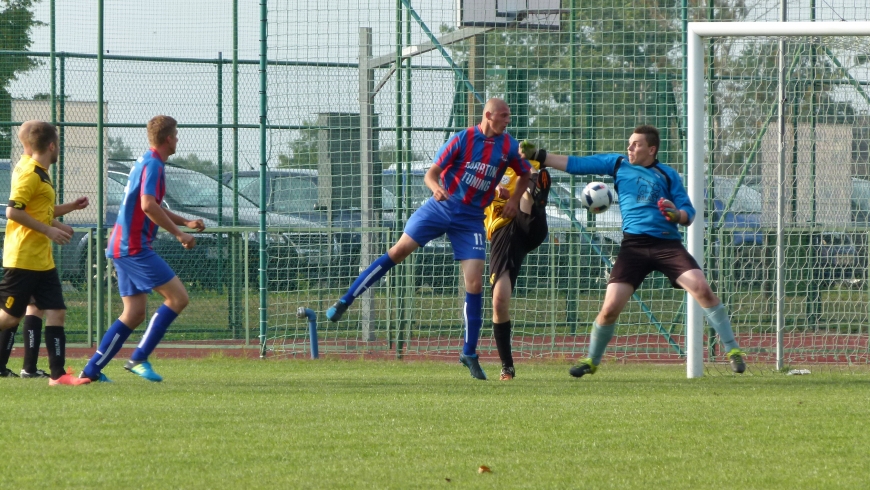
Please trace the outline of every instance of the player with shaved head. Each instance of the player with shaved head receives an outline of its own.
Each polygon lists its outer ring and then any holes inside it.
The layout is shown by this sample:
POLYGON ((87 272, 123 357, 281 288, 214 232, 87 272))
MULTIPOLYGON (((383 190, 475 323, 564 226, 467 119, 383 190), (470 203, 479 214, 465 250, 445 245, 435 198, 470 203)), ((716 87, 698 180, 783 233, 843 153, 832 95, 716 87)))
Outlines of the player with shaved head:
POLYGON ((469 370, 472 377, 485 381, 486 375, 480 366, 476 349, 482 322, 482 282, 486 245, 486 230, 484 224, 484 209, 494 200, 497 186, 509 167, 518 177, 514 194, 504 204, 501 214, 506 218, 513 218, 517 213, 521 197, 529 183, 530 163, 519 153, 519 142, 505 132, 511 120, 510 110, 504 99, 492 98, 487 101, 480 124, 454 134, 438 151, 423 181, 434 196, 411 215, 399 240, 389 251, 370 264, 353 283, 347 292, 327 310, 326 315, 333 322, 338 321, 358 296, 371 287, 391 269, 410 255, 413 251, 446 233, 453 246, 454 259, 460 261, 465 280, 466 293, 462 311, 465 330, 463 349, 459 359, 469 370))

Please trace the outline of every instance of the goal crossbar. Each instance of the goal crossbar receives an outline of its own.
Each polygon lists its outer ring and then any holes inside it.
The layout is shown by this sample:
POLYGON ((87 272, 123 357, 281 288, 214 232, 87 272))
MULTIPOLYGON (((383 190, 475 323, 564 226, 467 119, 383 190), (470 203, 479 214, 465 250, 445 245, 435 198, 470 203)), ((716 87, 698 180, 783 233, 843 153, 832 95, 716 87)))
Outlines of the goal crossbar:
MULTIPOLYGON (((758 37, 791 36, 795 37, 818 36, 870 36, 870 22, 689 22, 687 29, 687 151, 687 190, 692 203, 702 203, 705 198, 705 114, 704 48, 701 39, 712 37, 758 37)), ((689 296, 687 306, 686 329, 687 377, 694 378, 703 376, 703 313, 700 306, 689 296)), ((687 229, 687 249, 704 268, 704 217, 700 213, 694 223, 687 229)))

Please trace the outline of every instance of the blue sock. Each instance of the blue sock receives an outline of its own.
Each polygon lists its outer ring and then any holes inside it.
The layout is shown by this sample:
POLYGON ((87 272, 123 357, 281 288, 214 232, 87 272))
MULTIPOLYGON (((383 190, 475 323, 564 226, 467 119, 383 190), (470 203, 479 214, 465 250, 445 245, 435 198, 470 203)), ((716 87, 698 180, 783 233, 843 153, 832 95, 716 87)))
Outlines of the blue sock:
POLYGON ((733 349, 739 348, 734 336, 730 320, 724 305, 722 303, 710 308, 703 308, 709 325, 716 331, 721 341, 725 347, 725 351, 728 352, 733 349))
POLYGON ((465 322, 465 342, 463 346, 463 354, 468 355, 472 355, 476 354, 476 348, 478 343, 480 331, 482 327, 482 293, 473 294, 466 292, 466 297, 463 309, 463 315, 465 322))
POLYGON ((104 335, 96 352, 87 364, 83 370, 84 374, 93 379, 99 377, 101 371, 108 363, 120 350, 125 342, 133 331, 118 318, 110 327, 104 335))
POLYGON ((136 349, 130 359, 134 361, 146 361, 157 345, 163 337, 171 323, 177 318, 178 314, 165 305, 161 305, 152 317, 147 329, 136 349))
POLYGON ((346 294, 340 299, 348 305, 353 303, 356 298, 379 280, 392 268, 396 265, 386 252, 366 268, 353 283, 346 294))
POLYGON ((607 325, 598 325, 597 322, 593 322, 593 328, 590 341, 589 352, 589 356, 595 366, 600 364, 602 356, 605 351, 608 344, 612 338, 615 330, 615 324, 607 325))

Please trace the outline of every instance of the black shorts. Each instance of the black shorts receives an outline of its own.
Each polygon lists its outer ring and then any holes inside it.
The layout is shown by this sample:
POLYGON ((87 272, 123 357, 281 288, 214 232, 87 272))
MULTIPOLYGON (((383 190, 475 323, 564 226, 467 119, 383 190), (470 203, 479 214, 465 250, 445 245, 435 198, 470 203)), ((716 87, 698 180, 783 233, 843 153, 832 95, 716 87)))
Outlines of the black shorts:
POLYGON ((28 304, 35 304, 40 310, 65 310, 66 308, 63 298, 62 287, 56 268, 45 271, 37 271, 14 268, 6 268, 0 285, 0 307, 13 317, 20 318, 24 316, 28 304))
POLYGON ((512 289, 516 287, 516 281, 523 261, 527 254, 539 246, 545 240, 548 233, 548 227, 545 213, 533 207, 533 215, 519 212, 516 217, 508 224, 494 231, 491 240, 490 263, 490 284, 494 285, 496 279, 502 275, 505 271, 509 272, 512 289))
POLYGON ((639 288, 646 276, 653 271, 658 271, 667 276, 674 288, 682 289, 676 282, 677 278, 687 271, 700 268, 697 262, 685 248, 679 240, 669 240, 643 235, 633 235, 625 233, 620 250, 610 276, 608 283, 627 283, 632 285, 635 290, 639 288))

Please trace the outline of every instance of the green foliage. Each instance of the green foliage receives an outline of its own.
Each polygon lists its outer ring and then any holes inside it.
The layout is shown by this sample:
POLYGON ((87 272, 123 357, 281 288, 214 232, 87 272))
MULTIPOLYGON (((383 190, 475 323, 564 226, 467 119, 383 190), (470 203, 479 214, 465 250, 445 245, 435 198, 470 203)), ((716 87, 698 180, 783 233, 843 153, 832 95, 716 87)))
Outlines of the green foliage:
POLYGON ((318 164, 318 153, 319 131, 313 122, 308 121, 304 121, 302 125, 306 128, 299 131, 299 137, 290 142, 289 147, 289 154, 282 153, 278 155, 278 169, 284 169, 288 168, 297 169, 316 169, 318 164))
POLYGON ((216 164, 210 160, 205 160, 201 159, 195 154, 189 154, 186 156, 175 156, 170 159, 169 163, 176 166, 199 172, 218 179, 218 169, 216 164))
POLYGON ((121 137, 114 138, 109 135, 107 147, 108 158, 114 160, 133 160, 133 153, 131 148, 127 145, 126 145, 121 137))
MULTIPOLYGON (((159 348, 150 361, 166 381, 152 384, 125 371, 118 357, 103 371, 115 382, 49 389, 45 380, 1 378, 0 410, 21 415, 6 428, 5 442, 14 447, 26 447, 34 454, 87 455, 88 465, 74 457, 55 458, 48 472, 43 458, 20 458, 4 468, 4 488, 86 488, 98 481, 101 488, 137 487, 146 481, 149 488, 550 488, 693 489, 727 487, 752 489, 863 488, 870 477, 863 455, 870 451, 866 376, 814 372, 809 376, 786 376, 768 371, 740 377, 728 376, 686 380, 684 366, 622 365, 606 360, 596 375, 576 381, 567 375, 567 363, 519 362, 515 381, 474 381, 457 362, 399 362, 343 361, 334 359, 279 361, 214 357, 203 359, 168 360, 159 348), (64 437, 37 437, 48 427, 64 437), (144 450, 147 457, 116 457, 144 450), (478 474, 480 465, 491 467, 492 473, 478 474)), ((497 377, 498 367, 494 362, 483 362, 490 377, 497 377)), ((79 370, 86 359, 69 359, 69 365, 79 370)))
MULTIPOLYGON (((40 0, 0 0, 0 50, 15 51, 26 51, 32 45, 31 32, 33 27, 45 24, 36 20, 30 8, 40 0)), ((4 54, 0 63, 0 120, 5 121, 11 120, 11 111, 12 99, 8 90, 10 82, 16 79, 18 75, 39 66, 40 62, 25 55, 16 55, 4 54)), ((9 157, 11 149, 11 140, 12 136, 10 127, 0 127, 0 157, 9 157)))

